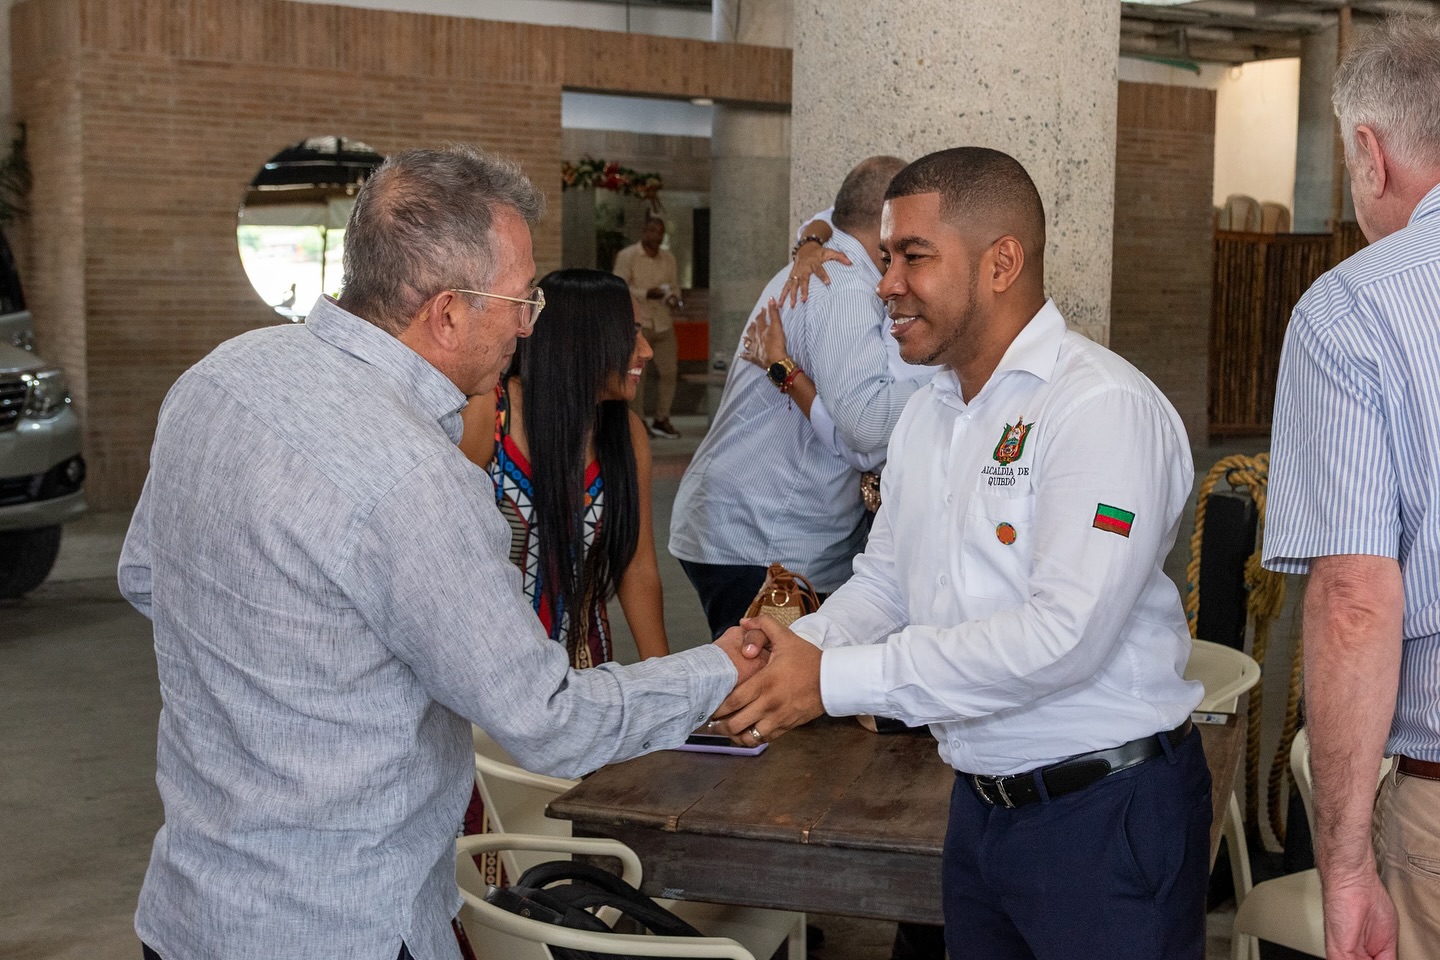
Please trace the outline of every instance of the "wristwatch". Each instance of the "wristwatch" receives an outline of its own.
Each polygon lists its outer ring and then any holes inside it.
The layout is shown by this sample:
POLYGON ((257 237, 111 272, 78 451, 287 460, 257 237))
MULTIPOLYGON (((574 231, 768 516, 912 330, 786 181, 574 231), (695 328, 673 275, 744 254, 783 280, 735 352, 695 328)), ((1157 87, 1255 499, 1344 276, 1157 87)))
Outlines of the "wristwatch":
POLYGON ((787 389, 795 376, 801 370, 794 360, 787 356, 771 364, 767 369, 767 376, 773 383, 783 391, 787 389))

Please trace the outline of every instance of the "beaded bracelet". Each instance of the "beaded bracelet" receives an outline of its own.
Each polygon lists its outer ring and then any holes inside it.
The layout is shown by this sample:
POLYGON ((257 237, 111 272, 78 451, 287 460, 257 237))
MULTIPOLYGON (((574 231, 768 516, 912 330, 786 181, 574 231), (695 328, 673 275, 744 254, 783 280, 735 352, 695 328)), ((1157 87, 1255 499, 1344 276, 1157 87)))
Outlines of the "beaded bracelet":
POLYGON ((819 244, 823 247, 825 242, 821 237, 812 234, 808 234, 800 238, 792 249, 791 257, 792 261, 798 254, 801 247, 810 242, 814 242, 819 244))

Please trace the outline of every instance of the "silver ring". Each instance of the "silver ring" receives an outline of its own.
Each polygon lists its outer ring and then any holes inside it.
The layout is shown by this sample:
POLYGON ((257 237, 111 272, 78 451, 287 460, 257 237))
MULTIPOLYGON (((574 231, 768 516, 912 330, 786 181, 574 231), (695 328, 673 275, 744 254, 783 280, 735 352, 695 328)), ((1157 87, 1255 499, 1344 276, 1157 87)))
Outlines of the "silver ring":
POLYGON ((754 741, 758 744, 765 742, 765 739, 759 731, 756 726, 752 725, 748 730, 749 734, 753 737, 754 741))

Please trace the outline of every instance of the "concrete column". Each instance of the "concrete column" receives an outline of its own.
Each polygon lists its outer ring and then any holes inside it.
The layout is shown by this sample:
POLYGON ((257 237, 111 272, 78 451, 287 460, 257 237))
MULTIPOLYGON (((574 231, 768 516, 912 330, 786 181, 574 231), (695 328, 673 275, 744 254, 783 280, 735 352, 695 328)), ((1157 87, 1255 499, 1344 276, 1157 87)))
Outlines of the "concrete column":
MULTIPOLYGON (((756 300, 770 278, 788 258, 791 167, 790 160, 791 125, 789 112, 720 104, 715 107, 711 142, 710 353, 730 359, 756 300)), ((714 41, 785 47, 791 44, 791 0, 714 0, 712 11, 714 41)), ((712 386, 709 409, 713 411, 718 402, 719 386, 712 386)))
POLYGON ((1072 326, 1102 343, 1108 340, 1115 180, 1116 110, 1120 6, 1110 0, 1016 0, 999 6, 979 0, 911 0, 903 4, 876 5, 872 0, 795 0, 791 213, 793 219, 828 204, 845 173, 858 159, 886 152, 913 159, 936 149, 976 144, 1005 150, 1023 163, 1039 187, 1048 219, 1047 288, 1072 326))
POLYGON ((1332 26, 1304 36, 1300 58, 1299 109, 1296 161, 1295 206, 1292 219, 1294 232, 1326 232, 1332 215, 1336 141, 1336 124, 1331 98, 1337 59, 1338 29, 1332 26))

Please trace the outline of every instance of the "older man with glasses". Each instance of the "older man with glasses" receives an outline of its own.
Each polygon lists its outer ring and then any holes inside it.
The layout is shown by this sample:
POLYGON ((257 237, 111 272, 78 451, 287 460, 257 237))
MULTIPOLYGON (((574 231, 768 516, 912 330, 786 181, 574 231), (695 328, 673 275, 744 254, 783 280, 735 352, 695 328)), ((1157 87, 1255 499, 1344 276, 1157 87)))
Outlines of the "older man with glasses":
POLYGON ((473 780, 471 721, 532 770, 570 777, 648 751, 678 745, 755 666, 739 656, 738 638, 637 665, 570 670, 563 646, 548 642, 523 596, 488 479, 456 447, 465 397, 491 388, 541 313, 530 234, 542 200, 516 167, 470 148, 399 153, 378 169, 362 190, 348 226, 345 289, 338 301, 323 297, 304 323, 256 330, 223 344, 178 379, 160 413, 146 486, 126 540, 118 576, 125 597, 152 620, 162 696, 157 779, 165 810, 135 917, 145 956, 178 960, 252 957, 449 958, 458 955, 450 925, 460 903, 454 880, 454 839, 473 780))

